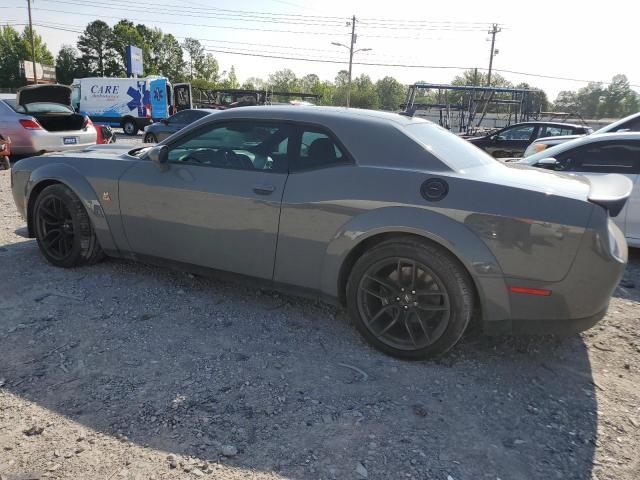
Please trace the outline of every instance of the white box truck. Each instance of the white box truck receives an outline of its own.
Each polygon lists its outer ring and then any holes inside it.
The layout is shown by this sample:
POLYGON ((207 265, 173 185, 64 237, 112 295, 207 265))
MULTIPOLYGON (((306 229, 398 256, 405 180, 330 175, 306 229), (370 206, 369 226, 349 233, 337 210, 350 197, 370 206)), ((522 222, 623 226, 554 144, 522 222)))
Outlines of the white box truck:
POLYGON ((118 78, 96 77, 74 79, 73 84, 72 103, 78 112, 90 117, 94 123, 100 123, 122 128, 127 135, 134 135, 150 123, 166 118, 177 111, 186 108, 192 108, 189 84, 179 84, 173 85, 164 77, 151 76, 143 78, 118 78), (176 106, 174 89, 180 92, 180 100, 176 106), (188 101, 184 100, 185 87, 188 91, 188 101))

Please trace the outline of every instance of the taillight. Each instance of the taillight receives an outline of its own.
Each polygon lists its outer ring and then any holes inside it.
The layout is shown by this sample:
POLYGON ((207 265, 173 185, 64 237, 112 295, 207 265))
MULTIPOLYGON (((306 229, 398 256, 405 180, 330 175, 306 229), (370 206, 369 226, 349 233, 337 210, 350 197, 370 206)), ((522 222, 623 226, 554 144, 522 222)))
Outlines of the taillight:
POLYGON ((523 287, 517 287, 513 286, 509 288, 510 293, 524 294, 538 296, 549 296, 553 293, 550 290, 544 289, 529 288, 523 287))
POLYGON ((151 118, 151 105, 149 104, 145 104, 146 116, 147 118, 151 118))
POLYGON ((20 119, 19 122, 23 127, 24 128, 30 130, 35 130, 42 129, 41 125, 36 121, 31 119, 20 119))
POLYGON ((85 115, 83 124, 82 128, 85 129, 89 128, 87 127, 93 126, 93 124, 90 118, 86 116, 85 115))

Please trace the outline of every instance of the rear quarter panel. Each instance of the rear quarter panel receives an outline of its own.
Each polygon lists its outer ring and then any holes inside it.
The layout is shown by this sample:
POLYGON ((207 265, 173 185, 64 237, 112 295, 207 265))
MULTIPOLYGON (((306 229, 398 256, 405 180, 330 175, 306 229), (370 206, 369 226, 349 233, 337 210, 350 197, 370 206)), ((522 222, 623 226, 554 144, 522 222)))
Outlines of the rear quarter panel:
POLYGON ((464 264, 476 282, 488 310, 493 318, 507 318, 510 309, 503 277, 534 279, 549 282, 559 281, 566 276, 575 257, 585 227, 588 223, 592 208, 588 203, 552 195, 463 178, 453 173, 436 175, 418 171, 367 166, 344 166, 290 174, 283 199, 278 247, 274 276, 276 281, 317 289, 331 296, 338 296, 338 279, 341 267, 350 251, 367 238, 380 233, 393 232, 413 233, 430 239, 450 250, 464 264), (425 180, 434 177, 445 179, 449 185, 449 194, 439 202, 428 202, 421 196, 420 187, 425 180))

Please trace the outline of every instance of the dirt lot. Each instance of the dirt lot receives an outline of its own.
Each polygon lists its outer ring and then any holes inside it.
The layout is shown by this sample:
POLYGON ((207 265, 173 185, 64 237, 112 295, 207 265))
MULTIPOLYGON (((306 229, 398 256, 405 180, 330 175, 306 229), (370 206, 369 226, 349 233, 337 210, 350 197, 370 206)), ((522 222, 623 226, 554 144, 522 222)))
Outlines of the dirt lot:
POLYGON ((591 332, 566 339, 488 338, 478 334, 469 335, 445 359, 427 363, 406 363, 383 356, 365 345, 341 311, 319 304, 259 289, 111 259, 93 267, 65 270, 50 267, 39 254, 35 241, 24 238, 24 223, 16 213, 10 193, 8 172, 0 171, 0 268, 3 294, 0 299, 0 476, 4 479, 245 479, 430 479, 453 480, 586 479, 637 480, 640 476, 640 254, 634 251, 623 287, 618 288, 607 318, 591 332))

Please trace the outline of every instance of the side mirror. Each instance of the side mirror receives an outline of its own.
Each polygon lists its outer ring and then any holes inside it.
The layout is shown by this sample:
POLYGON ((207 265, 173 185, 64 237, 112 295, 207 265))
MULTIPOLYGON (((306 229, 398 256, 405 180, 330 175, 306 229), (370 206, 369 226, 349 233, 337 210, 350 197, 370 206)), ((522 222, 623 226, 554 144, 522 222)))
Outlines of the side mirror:
POLYGON ((536 163, 536 166, 543 168, 552 170, 556 170, 559 166, 559 162, 554 158, 552 157, 548 157, 550 158, 545 158, 541 160, 536 163))
POLYGON ((147 155, 150 160, 156 163, 159 167, 161 171, 165 171, 169 169, 168 154, 168 147, 165 145, 156 145, 150 149, 147 155))
POLYGON ((160 122, 161 123, 164 125, 168 125, 169 121, 168 123, 168 119, 161 119, 160 122))

